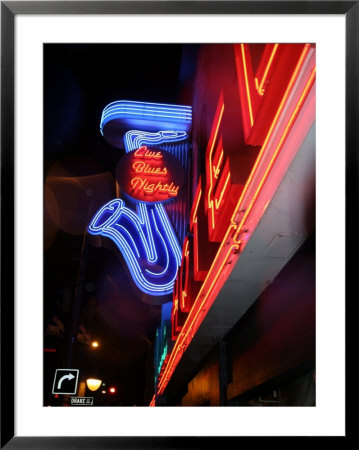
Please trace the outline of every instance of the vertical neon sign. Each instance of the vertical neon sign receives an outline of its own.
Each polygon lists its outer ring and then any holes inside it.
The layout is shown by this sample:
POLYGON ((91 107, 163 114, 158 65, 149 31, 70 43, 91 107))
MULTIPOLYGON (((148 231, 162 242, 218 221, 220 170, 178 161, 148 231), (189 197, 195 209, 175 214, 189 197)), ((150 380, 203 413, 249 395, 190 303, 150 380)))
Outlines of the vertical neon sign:
MULTIPOLYGON (((174 231, 162 202, 151 199, 145 201, 142 197, 136 204, 136 212, 126 206, 123 199, 113 199, 101 207, 92 219, 88 228, 89 234, 102 236, 113 241, 123 256, 135 285, 146 294, 156 296, 164 296, 172 293, 179 265, 181 264, 182 251, 174 231)), ((130 116, 132 123, 136 124, 136 119, 146 130, 128 130, 124 136, 124 144, 127 153, 137 149, 147 149, 144 145, 157 145, 163 143, 171 143, 185 140, 188 136, 186 131, 191 120, 191 108, 174 105, 168 105, 138 102, 121 101, 110 104, 106 107, 102 115, 100 127, 101 133, 105 136, 107 124, 114 121, 123 127, 123 123, 127 124, 130 116), (153 124, 159 120, 162 127, 165 119, 169 124, 170 130, 158 130, 153 133, 153 124), (146 129, 146 122, 150 124, 151 132, 146 129), (179 130, 173 130, 177 124, 179 130)), ((163 169, 160 175, 164 176, 163 169)))

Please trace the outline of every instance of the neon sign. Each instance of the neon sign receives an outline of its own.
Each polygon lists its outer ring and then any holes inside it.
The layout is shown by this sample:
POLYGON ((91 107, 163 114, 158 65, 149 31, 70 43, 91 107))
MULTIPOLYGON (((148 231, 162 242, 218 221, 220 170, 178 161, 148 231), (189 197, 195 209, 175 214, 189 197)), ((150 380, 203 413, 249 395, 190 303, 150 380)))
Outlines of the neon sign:
POLYGON ((116 177, 123 192, 137 200, 153 203, 166 201, 176 197, 183 182, 184 176, 183 169, 178 160, 166 151, 155 149, 150 149, 146 146, 143 146, 125 155, 120 161, 116 170, 116 177))
POLYGON ((136 130, 131 130, 126 132, 124 136, 124 144, 126 152, 127 153, 144 145, 158 145, 164 143, 169 143, 183 141, 188 138, 188 134, 183 131, 175 131, 171 130, 167 131, 159 131, 154 133, 136 130))
MULTIPOLYGON (((249 57, 246 59, 246 48, 240 43, 235 52, 241 97, 240 101, 244 112, 244 128, 246 145, 262 144, 253 164, 249 164, 240 178, 241 164, 233 158, 234 154, 222 147, 226 131, 221 124, 223 116, 228 123, 232 116, 224 104, 223 97, 219 96, 206 152, 206 180, 199 178, 190 216, 190 236, 183 246, 183 261, 180 267, 173 294, 172 325, 172 338, 175 342, 165 367, 159 378, 156 394, 163 394, 178 364, 236 262, 248 241, 249 237, 262 217, 268 204, 314 121, 315 115, 315 64, 314 51, 309 44, 298 45, 294 49, 293 44, 269 47, 263 62, 256 95, 262 97, 264 102, 256 106, 252 125, 249 118, 253 113, 251 99, 252 88, 255 84, 249 57), (267 75, 272 71, 271 85, 265 88, 267 75), (280 54, 281 65, 274 66, 273 61, 280 54), (229 167, 234 167, 235 180, 230 177, 229 167), (203 258, 207 254, 210 262, 207 267, 203 258), (289 47, 292 64, 288 67, 288 55, 289 47), (269 116, 267 105, 274 109, 269 116), (187 301, 191 306, 187 314, 188 306, 187 301), (273 79, 279 79, 275 85, 273 79)), ((243 146, 244 157, 249 147, 243 146)), ((151 403, 156 405, 156 396, 151 403)))
POLYGON ((160 151, 152 151, 147 148, 149 147, 143 146, 142 147, 137 149, 134 153, 134 157, 139 158, 152 159, 150 158, 157 159, 163 159, 162 152, 160 151))
POLYGON ((152 175, 150 174, 159 175, 166 175, 168 171, 166 167, 162 168, 158 167, 153 167, 150 165, 142 161, 138 161, 140 162, 134 162, 132 166, 133 170, 137 173, 142 173, 152 175))
MULTIPOLYGON (((121 100, 108 104, 104 109, 101 117, 100 128, 101 133, 108 143, 118 148, 125 147, 126 154, 119 162, 116 169, 116 176, 121 194, 137 202, 136 211, 126 207, 123 199, 114 199, 103 206, 94 216, 88 228, 90 234, 102 236, 111 239, 119 250, 127 264, 132 277, 137 287, 147 295, 164 296, 173 292, 174 283, 181 260, 181 248, 162 203, 176 198, 184 180, 184 170, 179 160, 169 152, 152 147, 165 143, 175 144, 187 140, 192 122, 192 108, 188 106, 121 100)), ((178 219, 176 213, 174 220, 178 219)))
POLYGON ((147 179, 139 177, 136 177, 131 179, 131 187, 137 196, 138 195, 143 193, 144 195, 161 194, 172 196, 177 196, 179 188, 179 185, 174 185, 173 181, 171 184, 166 183, 164 184, 160 182, 154 183, 147 179))
POLYGON ((137 204, 137 213, 126 207, 122 199, 114 199, 104 205, 93 218, 88 228, 89 234, 100 235, 110 238, 118 247, 128 266, 133 279, 140 290, 151 295, 166 295, 172 293, 174 283, 181 260, 181 250, 166 213, 161 203, 151 205, 141 202, 137 204))
POLYGON ((139 126, 148 132, 151 128, 156 132, 160 129, 167 129, 181 131, 189 131, 192 121, 192 110, 190 106, 141 102, 124 100, 120 100, 111 103, 104 108, 101 119, 100 128, 102 135, 104 135, 104 129, 107 124, 112 121, 119 121, 128 125, 127 129, 134 126, 139 126))

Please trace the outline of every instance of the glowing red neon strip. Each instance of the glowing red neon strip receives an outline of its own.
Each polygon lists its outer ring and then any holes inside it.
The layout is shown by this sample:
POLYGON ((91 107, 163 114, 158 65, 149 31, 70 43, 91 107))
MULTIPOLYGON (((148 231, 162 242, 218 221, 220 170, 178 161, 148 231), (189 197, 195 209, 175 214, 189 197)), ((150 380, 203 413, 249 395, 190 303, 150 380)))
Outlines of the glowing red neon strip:
MULTIPOLYGON (((229 235, 233 228, 237 228, 233 219, 243 198, 244 193, 248 188, 250 182, 253 176, 255 169, 259 165, 259 160, 263 153, 263 150, 269 139, 285 101, 288 97, 289 91, 293 84, 298 72, 302 65, 303 61, 309 50, 310 45, 307 44, 302 53, 276 114, 257 159, 240 198, 237 204, 231 219, 232 223, 228 228, 220 246, 197 296, 192 309, 186 320, 181 333, 170 356, 166 369, 157 390, 161 394, 164 390, 170 377, 175 369, 178 351, 188 347, 189 341, 186 346, 184 343, 196 320, 200 312, 205 310, 203 307, 206 302, 208 297, 211 293, 211 290, 221 273, 233 248, 238 248, 240 241, 237 241, 236 244, 232 244, 229 250, 223 260, 203 300, 194 317, 192 313, 198 300, 202 294, 206 283, 210 276, 225 244, 229 235), (189 324, 190 318, 192 322, 189 324)), ((314 80, 315 70, 314 68, 310 77, 291 117, 293 119, 300 107, 314 80)), ((287 126, 286 131, 289 130, 289 126, 287 126)), ((238 231, 241 229, 238 226, 238 231)), ((239 236, 237 231, 236 236, 239 236)), ((261 186, 264 184, 260 182, 261 186)))
MULTIPOLYGON (((266 178, 269 171, 268 167, 272 167, 273 164, 284 140, 287 135, 300 107, 304 100, 314 80, 316 70, 314 68, 311 74, 300 98, 295 109, 294 110, 285 130, 284 131, 271 160, 268 165, 265 173, 260 183, 260 187, 264 182, 264 177, 266 178)), ((257 159, 248 179, 249 182, 251 180, 257 167, 259 162, 259 158, 262 154, 267 145, 270 135, 269 137, 269 133, 266 138, 260 153, 257 159)), ((233 240, 236 240, 240 232, 244 221, 248 215, 251 208, 254 202, 252 197, 251 203, 247 209, 241 223, 238 227, 233 240)), ((241 203, 244 196, 248 188, 249 183, 247 182, 239 200, 236 208, 232 217, 232 222, 235 215, 236 211, 241 203)), ((275 117, 276 121, 282 109, 284 102, 282 101, 275 117)), ((273 122, 270 128, 269 132, 271 133, 274 127, 275 123, 273 122)), ((288 88, 284 96, 287 98, 289 91, 288 88)), ((257 197, 258 193, 256 190, 255 196, 257 197)), ((297 65, 298 71, 299 69, 297 65)))
MULTIPOLYGON (((198 228, 196 223, 193 233, 193 238, 194 258, 194 269, 195 275, 198 275, 199 271, 199 263, 198 244, 198 228)), ((196 222, 197 222, 197 216, 196 218, 196 222)))
POLYGON ((192 319, 193 311, 196 304, 201 295, 205 285, 212 271, 212 269, 218 258, 220 251, 223 247, 225 240, 223 240, 216 257, 212 264, 210 269, 197 295, 194 305, 183 326, 182 331, 175 344, 175 346, 170 356, 166 369, 158 386, 158 393, 161 394, 164 390, 167 384, 163 384, 170 378, 168 378, 173 372, 175 368, 174 362, 179 351, 187 347, 184 343, 188 335, 192 328, 192 326, 196 321, 200 313, 201 313, 213 286, 222 272, 222 270, 234 248, 238 248, 240 246, 236 244, 231 245, 218 270, 201 304, 192 319), (191 318, 191 324, 188 323, 191 318))
POLYGON ((225 182, 221 192, 218 201, 216 198, 215 201, 215 208, 218 209, 221 203, 224 193, 226 190, 228 183, 230 179, 230 172, 228 172, 227 178, 225 182))
POLYGON ((192 209, 193 209, 193 213, 191 214, 192 222, 190 225, 191 229, 194 223, 197 223, 197 212, 201 196, 202 192, 201 185, 201 178, 199 178, 199 182, 198 183, 194 201, 192 209))
POLYGON ((193 238, 194 258, 195 274, 198 274, 199 270, 198 250, 197 227, 197 216, 197 212, 199 205, 202 193, 201 182, 201 178, 200 176, 198 183, 194 201, 192 208, 193 212, 191 215, 190 226, 190 230, 194 229, 193 230, 193 238), (195 225, 196 227, 197 228, 193 229, 195 225))
POLYGON ((224 109, 224 104, 222 99, 221 98, 222 104, 214 134, 212 138, 210 150, 209 155, 209 168, 210 184, 208 192, 208 209, 210 210, 211 214, 212 229, 216 228, 215 227, 214 220, 214 215, 213 202, 211 199, 211 195, 213 187, 212 161, 212 154, 218 133, 219 128, 222 120, 224 109))
POLYGON ((245 80, 247 97, 249 110, 250 119, 250 123, 252 127, 254 122, 253 117, 252 106, 251 101, 251 97, 249 87, 248 77, 247 70, 247 66, 246 62, 244 44, 240 44, 241 46, 241 51, 243 64, 245 80))
POLYGON ((289 132, 292 126, 294 121, 298 115, 299 109, 302 105, 307 94, 313 83, 316 71, 316 68, 314 68, 306 85, 304 90, 288 123, 277 146, 275 151, 258 186, 244 215, 236 233, 233 239, 237 239, 238 236, 242 228, 243 224, 247 218, 261 190, 263 185, 266 180, 269 173, 279 153, 283 143, 289 132))
POLYGON ((156 396, 154 394, 152 398, 152 399, 149 405, 149 407, 155 407, 155 400, 156 396))
POLYGON ((256 87, 258 92, 261 96, 264 95, 263 87, 264 83, 266 80, 267 75, 270 68, 278 47, 278 44, 275 44, 272 51, 271 55, 265 69, 261 82, 258 87, 258 80, 259 79, 255 78, 256 87))
MULTIPOLYGON (((229 249, 222 262, 210 286, 207 291, 207 294, 205 295, 203 300, 200 306, 197 310, 197 312, 192 322, 193 323, 197 318, 199 314, 205 308, 203 308, 214 284, 215 284, 218 278, 221 274, 222 270, 224 266, 227 262, 229 255, 232 253, 233 249, 239 248, 237 244, 232 244, 229 249)), ((208 274, 201 288, 197 297, 197 299, 199 298, 204 288, 203 287, 208 279, 210 274, 208 274)))
POLYGON ((217 178, 220 171, 222 161, 224 154, 224 152, 222 148, 218 162, 214 165, 213 166, 214 177, 217 178))
MULTIPOLYGON (((185 260, 186 258, 186 264, 185 283, 185 287, 183 290, 182 285, 180 286, 181 294, 181 302, 182 310, 184 310, 185 306, 184 302, 186 297, 187 297, 188 275, 189 271, 189 265, 188 261, 189 253, 188 248, 189 244, 189 240, 187 238, 185 248, 183 253, 184 257, 185 260)), ((183 271, 183 264, 182 262, 182 267, 179 269, 183 271)))
MULTIPOLYGON (((178 310, 178 296, 176 296, 176 298, 174 299, 173 314, 172 312, 173 316, 174 319, 178 310)), ((178 280, 175 281, 178 282, 178 280)))
POLYGON ((251 181, 261 160, 262 156, 267 148, 267 144, 271 136, 272 132, 274 128, 277 123, 278 118, 282 110, 296 79, 299 72, 302 66, 304 60, 308 53, 310 48, 310 44, 306 44, 299 59, 291 78, 289 82, 286 90, 283 96, 274 118, 270 127, 267 134, 261 149, 259 153, 243 190, 235 208, 231 220, 233 224, 236 224, 234 218, 241 203, 247 191, 251 181))

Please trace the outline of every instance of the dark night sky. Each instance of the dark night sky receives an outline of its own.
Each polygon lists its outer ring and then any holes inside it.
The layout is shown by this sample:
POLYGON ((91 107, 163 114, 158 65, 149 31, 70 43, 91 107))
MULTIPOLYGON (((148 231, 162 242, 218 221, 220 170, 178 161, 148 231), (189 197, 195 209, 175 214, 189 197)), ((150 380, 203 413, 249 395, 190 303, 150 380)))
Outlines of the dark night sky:
MULTIPOLYGON (((56 156, 68 153, 83 153, 97 156, 105 143, 99 131, 99 124, 102 111, 107 104, 115 100, 125 99, 156 102, 175 103, 179 102, 179 73, 182 50, 182 45, 166 44, 147 45, 135 44, 95 44, 73 45, 47 44, 44 51, 45 109, 44 127, 45 133, 45 157, 56 156)), ((102 158, 105 162, 112 162, 109 155, 102 158)), ((109 154, 113 149, 107 148, 109 154)))
MULTIPOLYGON (((191 96, 183 97, 183 87, 189 84, 195 68, 196 47, 170 44, 44 44, 44 175, 45 179, 44 244, 45 251, 44 284, 45 346, 57 348, 57 353, 45 353, 45 403, 49 401, 47 384, 52 382, 53 370, 69 361, 67 341, 72 322, 71 305, 74 301, 75 286, 79 279, 81 249, 85 226, 95 209, 115 195, 113 175, 122 151, 108 145, 99 132, 99 126, 102 110, 109 103, 116 100, 133 100, 169 103, 187 103, 191 96), (47 325, 54 325, 53 317, 58 316, 65 326, 64 338, 49 336, 46 332, 47 325)), ((100 376, 119 386, 118 396, 114 396, 111 404, 122 405, 142 404, 145 385, 146 360, 150 361, 151 345, 160 316, 160 307, 144 304, 134 292, 121 262, 110 250, 94 247, 89 243, 85 260, 85 271, 80 289, 81 297, 80 322, 91 335, 101 340, 101 347, 96 354, 86 345, 77 344, 74 349, 73 364, 80 367, 80 373, 99 372, 100 376)))

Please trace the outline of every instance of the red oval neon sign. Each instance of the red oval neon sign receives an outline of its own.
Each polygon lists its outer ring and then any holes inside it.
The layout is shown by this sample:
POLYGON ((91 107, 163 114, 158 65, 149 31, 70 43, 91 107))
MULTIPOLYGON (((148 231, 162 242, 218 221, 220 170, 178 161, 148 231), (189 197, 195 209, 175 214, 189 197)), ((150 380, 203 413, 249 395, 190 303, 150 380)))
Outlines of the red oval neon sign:
POLYGON ((127 154, 120 160, 116 169, 116 177, 122 191, 133 198, 140 201, 152 203, 155 202, 163 202, 171 199, 177 197, 179 190, 183 184, 184 176, 183 168, 177 159, 168 152, 143 146, 127 154))

